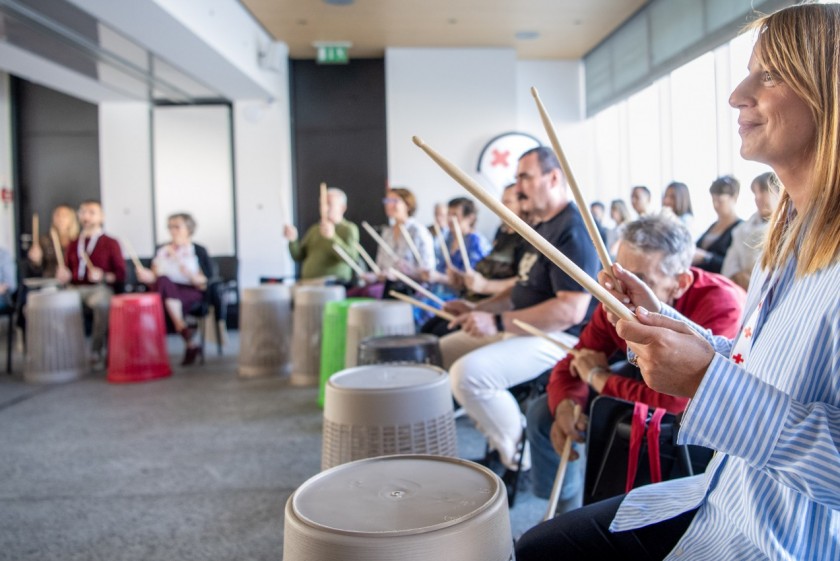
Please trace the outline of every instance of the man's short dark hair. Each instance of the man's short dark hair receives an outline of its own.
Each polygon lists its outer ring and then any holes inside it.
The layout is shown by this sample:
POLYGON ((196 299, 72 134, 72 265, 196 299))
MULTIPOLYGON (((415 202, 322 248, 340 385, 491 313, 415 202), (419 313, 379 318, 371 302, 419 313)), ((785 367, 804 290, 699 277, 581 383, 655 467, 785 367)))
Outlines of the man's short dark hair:
POLYGON ((541 171, 545 174, 555 170, 562 171, 560 164, 554 152, 550 147, 540 146, 531 149, 522 154, 519 159, 520 160, 532 154, 537 154, 537 158, 540 165, 541 171))

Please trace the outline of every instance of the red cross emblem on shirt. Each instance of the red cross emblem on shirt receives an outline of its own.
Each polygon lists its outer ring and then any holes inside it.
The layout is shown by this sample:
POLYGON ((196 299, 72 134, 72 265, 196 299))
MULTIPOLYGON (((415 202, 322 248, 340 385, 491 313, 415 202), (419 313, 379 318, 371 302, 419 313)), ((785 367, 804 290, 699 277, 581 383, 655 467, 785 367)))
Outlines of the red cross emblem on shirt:
POLYGON ((752 328, 750 327, 746 327, 743 332, 745 338, 750 338, 752 335, 752 328))
POLYGON ((740 364, 745 361, 744 360, 741 354, 739 353, 732 357, 735 363, 738 364, 740 364))
POLYGON ((499 165, 504 167, 508 167, 508 158, 510 154, 509 150, 500 151, 497 149, 493 149, 491 155, 492 155, 491 166, 492 167, 499 165))

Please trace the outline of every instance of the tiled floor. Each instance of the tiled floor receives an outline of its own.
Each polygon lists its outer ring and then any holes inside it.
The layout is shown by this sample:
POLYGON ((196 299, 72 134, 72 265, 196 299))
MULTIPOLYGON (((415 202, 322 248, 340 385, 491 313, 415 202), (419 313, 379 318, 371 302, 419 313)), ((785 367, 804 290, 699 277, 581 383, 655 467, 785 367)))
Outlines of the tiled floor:
MULTIPOLYGON (((316 405, 315 388, 297 388, 278 378, 244 379, 236 378, 236 333, 220 358, 211 347, 205 365, 184 369, 176 366, 173 377, 143 384, 111 385, 101 372, 64 385, 32 386, 21 382, 22 363, 16 359, 15 376, 0 375, 0 559, 17 561, 82 560, 278 560, 282 558, 284 503, 296 487, 320 471, 321 409, 316 405)), ((515 537, 541 518, 547 503, 521 491, 510 516, 515 537)), ((458 419, 459 451, 464 458, 482 455, 484 441, 467 418, 458 419)), ((169 340, 172 361, 177 364, 180 341, 169 340)))

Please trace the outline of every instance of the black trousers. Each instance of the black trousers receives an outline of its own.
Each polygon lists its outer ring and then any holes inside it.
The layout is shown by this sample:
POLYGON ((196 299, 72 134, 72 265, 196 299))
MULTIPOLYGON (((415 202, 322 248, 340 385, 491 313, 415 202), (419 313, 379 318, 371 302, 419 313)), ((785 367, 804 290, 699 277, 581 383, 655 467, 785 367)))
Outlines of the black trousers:
POLYGON ((625 495, 621 495, 571 511, 536 526, 523 534, 516 544, 516 561, 555 561, 559 559, 570 561, 617 559, 624 561, 661 560, 672 550, 693 519, 697 509, 685 513, 675 518, 631 531, 614 533, 609 532, 609 527, 625 495))

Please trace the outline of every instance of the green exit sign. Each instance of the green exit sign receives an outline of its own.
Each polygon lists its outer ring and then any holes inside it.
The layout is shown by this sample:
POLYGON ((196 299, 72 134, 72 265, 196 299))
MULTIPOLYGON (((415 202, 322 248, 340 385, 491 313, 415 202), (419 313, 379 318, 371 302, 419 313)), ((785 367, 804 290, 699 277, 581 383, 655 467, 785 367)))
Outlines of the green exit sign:
POLYGON ((342 44, 323 44, 317 46, 317 63, 322 64, 346 64, 349 62, 348 51, 348 45, 342 44))

